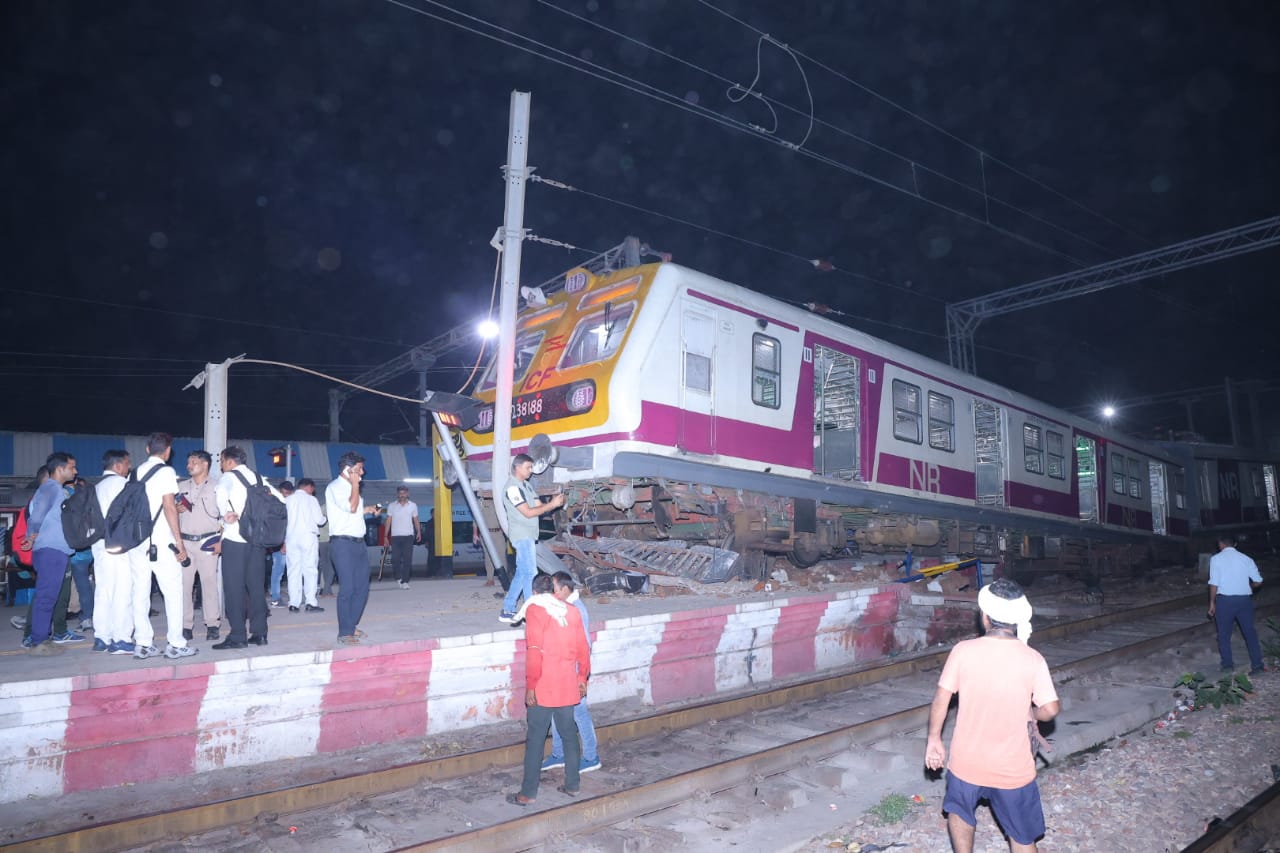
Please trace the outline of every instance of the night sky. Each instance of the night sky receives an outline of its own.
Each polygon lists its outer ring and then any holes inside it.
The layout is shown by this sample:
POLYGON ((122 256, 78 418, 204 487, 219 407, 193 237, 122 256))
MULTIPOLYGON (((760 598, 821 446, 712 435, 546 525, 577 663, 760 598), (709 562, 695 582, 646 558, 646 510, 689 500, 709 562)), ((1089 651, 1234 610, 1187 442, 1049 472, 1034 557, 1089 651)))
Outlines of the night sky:
MULTIPOLYGON (((861 330, 946 361, 945 304, 1280 214, 1280 14, 1272 2, 1184 3, 886 2, 403 0, 103 4, 21 0, 3 4, 0 175, 4 190, 0 430, 201 434, 202 394, 181 389, 203 364, 239 354, 298 363, 349 378, 486 311, 496 259, 488 242, 501 222, 510 90, 533 92, 530 165, 584 193, 529 186, 525 224, 532 232, 591 251, 525 245, 524 281, 535 284, 634 234, 687 266, 788 300, 828 304, 861 330)), ((977 334, 979 374, 1065 408, 1221 384, 1225 376, 1278 387, 1279 247, 987 322, 977 334)), ((232 369, 231 435, 292 440, 327 438, 327 382, 256 365, 232 369)), ((414 407, 364 396, 349 401, 343 419, 349 441, 414 441, 414 407)), ((1124 428, 1184 427, 1181 406, 1124 409, 1124 428)), ((453 354, 431 374, 436 388, 457 391, 468 354, 453 354)), ((1197 408, 1197 428, 1214 438, 1226 438, 1220 397, 1197 408)), ((1262 396, 1264 413, 1280 410, 1274 390, 1262 396)), ((411 375, 386 387, 412 389, 411 375)))

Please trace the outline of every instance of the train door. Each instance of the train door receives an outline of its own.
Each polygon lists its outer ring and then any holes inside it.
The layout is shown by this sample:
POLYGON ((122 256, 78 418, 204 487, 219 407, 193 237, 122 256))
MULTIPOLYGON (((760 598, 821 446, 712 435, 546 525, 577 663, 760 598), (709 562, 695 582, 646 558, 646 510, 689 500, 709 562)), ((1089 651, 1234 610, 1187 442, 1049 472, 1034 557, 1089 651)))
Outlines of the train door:
POLYGON ((1076 441, 1076 471, 1078 490, 1079 518, 1084 521, 1096 523, 1100 521, 1098 484, 1099 478, 1096 440, 1078 435, 1076 441))
POLYGON ((716 329, 714 316, 687 303, 682 311, 681 334, 681 354, 682 358, 680 392, 679 421, 677 433, 677 445, 686 452, 709 454, 714 453, 714 362, 716 329))
POLYGON ((859 479, 861 451, 859 436, 860 414, 860 361, 853 356, 818 345, 814 349, 814 472, 823 476, 845 479, 859 479))
POLYGON ((1273 522, 1280 521, 1280 503, 1278 499, 1276 469, 1274 465, 1268 464, 1263 466, 1263 475, 1268 515, 1268 519, 1273 522))
POLYGON ((1003 421, 1001 408, 985 400, 975 400, 974 407, 975 431, 975 452, 976 500, 979 505, 999 507, 1005 506, 1003 421))
POLYGON ((1161 462, 1151 460, 1148 465, 1151 507, 1152 511, 1152 531, 1157 535, 1167 535, 1168 501, 1166 470, 1165 465, 1161 462))

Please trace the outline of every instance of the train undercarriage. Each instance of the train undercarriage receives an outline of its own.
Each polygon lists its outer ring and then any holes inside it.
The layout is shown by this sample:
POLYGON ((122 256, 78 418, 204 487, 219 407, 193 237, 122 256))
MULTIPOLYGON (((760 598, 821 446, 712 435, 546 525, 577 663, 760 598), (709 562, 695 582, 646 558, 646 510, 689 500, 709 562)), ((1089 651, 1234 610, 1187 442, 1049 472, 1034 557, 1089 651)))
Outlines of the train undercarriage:
POLYGON ((564 512, 554 514, 556 537, 547 544, 594 588, 640 588, 645 577, 655 583, 713 583, 731 580, 766 581, 779 570, 811 569, 832 562, 878 563, 897 568, 904 576, 910 568, 970 557, 1029 586, 1044 573, 1064 573, 1077 577, 1085 588, 1096 591, 1106 578, 1131 577, 1159 565, 1189 564, 1195 557, 1186 540, 1088 530, 1069 522, 1038 523, 1009 513, 989 511, 947 514, 940 504, 912 499, 836 504, 809 497, 667 479, 618 478, 611 481, 578 483, 564 487, 569 501, 564 512))

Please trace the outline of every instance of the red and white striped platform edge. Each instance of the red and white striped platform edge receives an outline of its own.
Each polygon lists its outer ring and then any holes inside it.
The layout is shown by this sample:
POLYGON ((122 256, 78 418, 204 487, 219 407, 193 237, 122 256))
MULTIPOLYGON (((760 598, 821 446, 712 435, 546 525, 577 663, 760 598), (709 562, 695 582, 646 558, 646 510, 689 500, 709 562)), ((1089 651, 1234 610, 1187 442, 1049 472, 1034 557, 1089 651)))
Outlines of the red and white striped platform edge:
MULTIPOLYGON (((90 675, 0 684, 0 802, 190 775, 219 768, 271 762, 456 731, 523 716, 524 632, 505 628, 497 632, 300 653, 198 662, 90 675)), ((590 692, 593 705, 639 697, 646 705, 665 706, 924 648, 974 631, 972 606, 950 607, 942 596, 895 584, 879 588, 800 596, 593 623, 593 671, 590 692)))

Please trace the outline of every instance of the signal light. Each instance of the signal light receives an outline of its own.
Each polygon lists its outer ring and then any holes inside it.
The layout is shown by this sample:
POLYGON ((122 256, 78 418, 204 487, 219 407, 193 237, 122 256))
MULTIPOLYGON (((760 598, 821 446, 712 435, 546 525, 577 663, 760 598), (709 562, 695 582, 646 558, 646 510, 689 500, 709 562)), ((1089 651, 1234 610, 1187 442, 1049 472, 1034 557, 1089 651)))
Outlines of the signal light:
POLYGON ((285 467, 287 461, 285 448, 281 447, 271 448, 269 452, 272 465, 276 467, 285 467))

